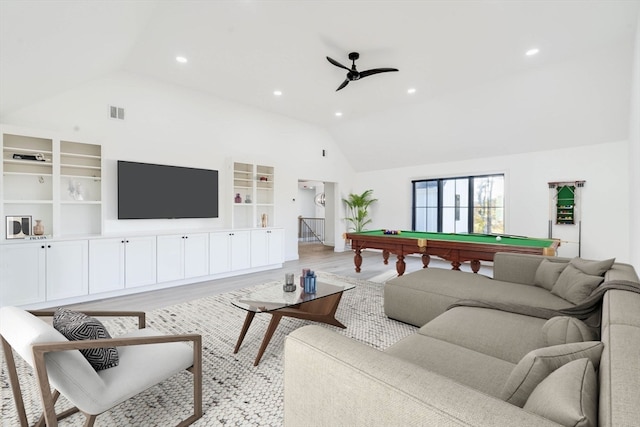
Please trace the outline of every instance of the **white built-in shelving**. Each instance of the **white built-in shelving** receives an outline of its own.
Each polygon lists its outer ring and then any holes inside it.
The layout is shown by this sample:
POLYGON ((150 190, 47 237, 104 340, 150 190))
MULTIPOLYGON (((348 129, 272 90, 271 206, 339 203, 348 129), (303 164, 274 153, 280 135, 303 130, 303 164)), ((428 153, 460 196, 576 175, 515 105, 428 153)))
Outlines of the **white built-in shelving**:
MULTIPOLYGON (((1 166, 0 185, 2 192, 0 199, 0 217, 5 221, 6 216, 21 217, 31 217, 33 226, 40 219, 46 235, 59 237, 97 235, 101 234, 103 218, 102 197, 102 150, 100 145, 77 142, 64 139, 53 133, 5 126, 1 126, 1 137, 3 158, 1 166)), ((7 239, 6 226, 3 222, 4 232, 2 238, 7 239)))
POLYGON ((274 167, 249 163, 233 162, 233 174, 232 215, 232 228, 239 228, 272 227, 274 223, 275 208, 274 200, 275 178, 274 167))

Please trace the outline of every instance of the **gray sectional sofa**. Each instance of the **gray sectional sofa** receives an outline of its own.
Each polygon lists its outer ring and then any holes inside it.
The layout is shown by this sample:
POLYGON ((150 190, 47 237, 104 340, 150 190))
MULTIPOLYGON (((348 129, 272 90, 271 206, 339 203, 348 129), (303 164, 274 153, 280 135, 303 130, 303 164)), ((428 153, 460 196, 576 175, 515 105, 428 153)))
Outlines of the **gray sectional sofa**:
POLYGON ((296 330, 287 337, 285 348, 285 425, 408 426, 466 425, 471 426, 640 426, 640 293, 617 289, 606 290, 600 312, 580 320, 567 316, 548 316, 543 318, 485 307, 463 305, 447 308, 463 298, 554 309, 572 308, 604 282, 619 281, 638 282, 638 277, 632 266, 609 261, 593 262, 529 255, 495 254, 493 279, 471 273, 429 268, 391 280, 385 285, 385 311, 390 317, 419 326, 416 332, 381 352, 321 326, 311 325, 296 330))

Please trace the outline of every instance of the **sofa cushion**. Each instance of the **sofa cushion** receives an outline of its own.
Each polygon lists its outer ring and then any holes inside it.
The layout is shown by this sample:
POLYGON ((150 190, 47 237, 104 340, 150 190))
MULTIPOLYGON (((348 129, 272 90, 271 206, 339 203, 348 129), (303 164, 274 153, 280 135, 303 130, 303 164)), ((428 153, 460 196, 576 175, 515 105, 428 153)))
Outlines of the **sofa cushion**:
MULTIPOLYGON (((82 313, 63 308, 60 308, 55 311, 53 318, 53 326, 69 340, 77 340, 110 339, 110 335, 102 323, 98 320, 82 313)), ((94 349, 84 349, 80 350, 81 354, 87 359, 93 368, 97 371, 117 366, 119 362, 118 351, 114 346, 94 349)))
POLYGON ((445 312, 450 305, 462 299, 472 299, 505 303, 510 303, 554 309, 559 309, 573 306, 573 304, 562 298, 551 293, 547 290, 537 286, 500 281, 479 274, 435 268, 425 268, 387 281, 384 287, 384 306, 385 314, 391 318, 415 325, 420 327, 445 312))
POLYGON ((542 330, 546 320, 498 310, 483 308, 463 306, 459 306, 448 310, 422 327, 417 333, 448 342, 516 364, 528 353, 535 349, 546 346, 542 330))
POLYGON ((598 425, 597 413, 598 397, 598 385, 595 370, 589 359, 583 358, 568 363, 553 372, 534 389, 524 405, 524 409, 566 426, 585 427, 594 427, 598 425))
POLYGON ((615 261, 615 258, 599 261, 588 260, 576 257, 570 260, 570 264, 584 273, 590 275, 599 276, 603 276, 611 268, 615 261))
POLYGON ((543 259, 538 267, 536 271, 534 280, 534 284, 550 291, 555 284, 558 278, 562 272, 568 264, 564 263, 552 262, 546 259, 543 259))
POLYGON ((502 387, 516 364, 434 338, 418 334, 412 334, 394 344, 385 350, 386 353, 458 382, 500 399, 502 387))
POLYGON ((573 342, 578 342, 591 341, 597 338, 592 330, 582 321, 576 318, 567 316, 555 316, 546 321, 542 327, 543 338, 546 345, 549 346, 558 345, 573 342))
POLYGON ((587 274, 570 264, 561 273, 552 289, 551 293, 575 304, 578 304, 588 297, 594 289, 604 281, 603 276, 591 275, 587 274))
POLYGON ((603 346, 602 342, 591 341, 580 343, 571 343, 541 348, 530 352, 517 364, 504 385, 501 395, 502 399, 517 406, 523 407, 532 391, 541 382, 552 372, 570 361, 582 358, 589 358, 596 369, 598 368, 603 346))

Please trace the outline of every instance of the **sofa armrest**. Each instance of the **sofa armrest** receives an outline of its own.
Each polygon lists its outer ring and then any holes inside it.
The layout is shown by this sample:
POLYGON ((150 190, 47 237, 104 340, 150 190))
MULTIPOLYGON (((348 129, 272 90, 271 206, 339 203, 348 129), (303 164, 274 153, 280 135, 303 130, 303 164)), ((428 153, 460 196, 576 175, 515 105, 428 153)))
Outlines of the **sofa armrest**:
POLYGON ((321 326, 309 325, 292 332, 287 338, 285 345, 284 405, 285 409, 284 421, 286 426, 312 425, 337 426, 403 426, 420 425, 515 426, 559 426, 557 424, 510 404, 465 386, 415 365, 353 340, 321 326))
POLYGON ((493 278, 500 281, 511 282, 528 285, 534 285, 536 271, 541 262, 545 258, 553 262, 561 262, 568 263, 571 259, 552 256, 532 255, 528 254, 508 253, 499 252, 494 255, 493 278))

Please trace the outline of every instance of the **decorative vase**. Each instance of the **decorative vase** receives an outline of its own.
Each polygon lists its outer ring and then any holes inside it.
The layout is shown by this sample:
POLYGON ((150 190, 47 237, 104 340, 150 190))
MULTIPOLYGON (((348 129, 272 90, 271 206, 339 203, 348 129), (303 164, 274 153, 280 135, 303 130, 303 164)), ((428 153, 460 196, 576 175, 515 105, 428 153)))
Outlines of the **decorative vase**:
POLYGON ((35 221, 36 223, 33 228, 33 234, 36 235, 43 235, 44 233, 44 227, 41 221, 36 219, 35 221))
POLYGON ((236 193, 236 195, 234 199, 235 203, 242 203, 242 196, 241 198, 240 193, 236 193))

